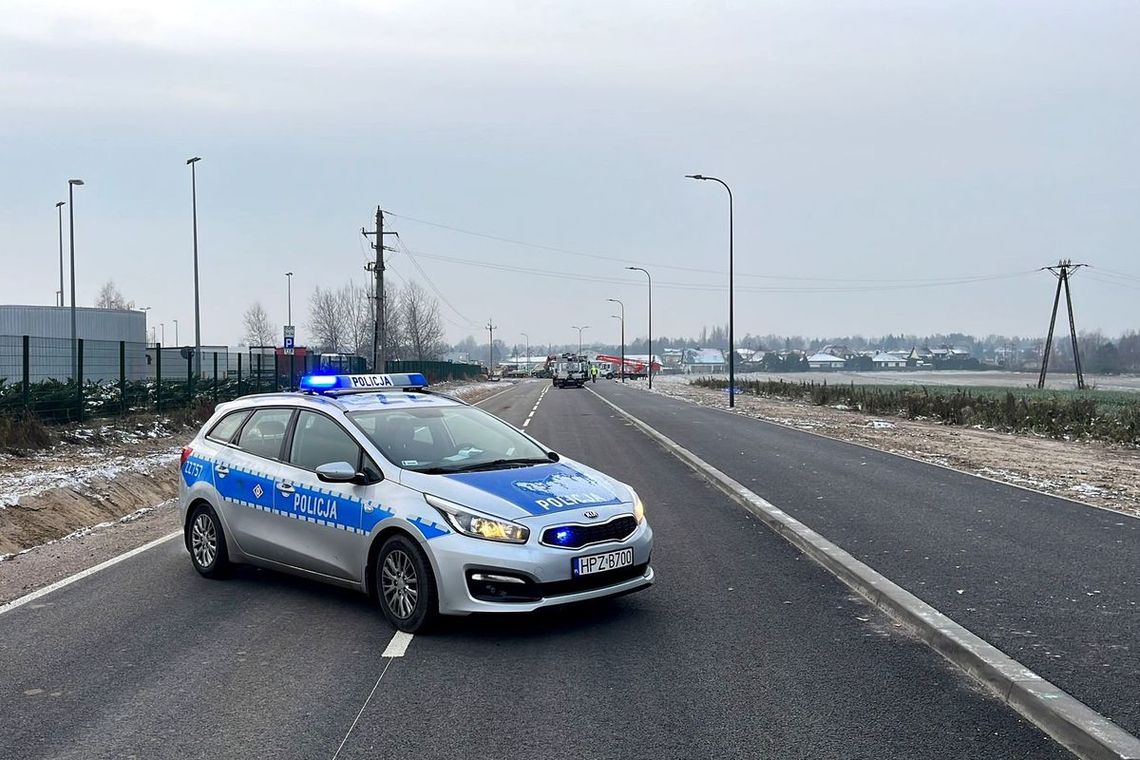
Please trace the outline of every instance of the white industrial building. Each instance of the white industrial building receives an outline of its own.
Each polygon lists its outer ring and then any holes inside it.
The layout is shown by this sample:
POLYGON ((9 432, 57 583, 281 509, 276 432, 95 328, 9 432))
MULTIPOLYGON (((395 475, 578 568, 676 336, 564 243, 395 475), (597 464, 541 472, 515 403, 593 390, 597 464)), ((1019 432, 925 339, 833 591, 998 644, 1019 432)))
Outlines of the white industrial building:
MULTIPOLYGON (((24 339, 27 335, 29 362, 29 375, 35 382, 52 379, 66 381, 72 377, 71 307, 28 305, 0 305, 0 377, 12 382, 22 380, 24 339)), ((147 364, 145 353, 146 329, 146 314, 142 311, 76 307, 76 337, 83 342, 84 380, 118 380, 120 367, 120 341, 124 348, 127 379, 140 379, 146 376, 147 364)))

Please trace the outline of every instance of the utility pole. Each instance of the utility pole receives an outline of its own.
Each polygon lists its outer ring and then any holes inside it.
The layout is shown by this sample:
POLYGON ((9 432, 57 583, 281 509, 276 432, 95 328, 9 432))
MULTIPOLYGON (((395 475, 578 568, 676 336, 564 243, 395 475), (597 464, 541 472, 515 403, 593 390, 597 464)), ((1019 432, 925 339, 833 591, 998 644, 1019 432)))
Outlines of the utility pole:
POLYGON ((488 375, 489 379, 493 373, 493 350, 494 346, 493 341, 493 333, 497 326, 493 325, 492 320, 489 319, 487 326, 489 333, 489 352, 488 375))
POLYGON ((384 230, 384 211, 377 205, 375 221, 375 230, 371 232, 361 229, 362 234, 366 237, 374 236, 376 241, 371 244, 376 253, 375 261, 367 263, 364 270, 373 272, 375 277, 374 292, 375 310, 374 314, 373 357, 373 371, 383 372, 387 356, 386 341, 384 278, 385 266, 383 252, 395 250, 383 245, 384 235, 394 235, 398 237, 398 233, 384 230))
POLYGON ((1048 331, 1043 353, 1042 364, 1038 384, 1039 389, 1045 387, 1048 366, 1056 319, 1062 287, 1064 288, 1068 313, 1071 341, 1073 353, 1074 365, 1078 389, 1084 389, 1085 387, 1080 359, 1069 281, 1070 274, 1078 269, 1088 265, 1079 263, 1075 264, 1069 259, 1058 261, 1058 265, 1051 267, 1043 267, 1042 271, 1048 271, 1057 278, 1057 288, 1055 294, 1048 331))

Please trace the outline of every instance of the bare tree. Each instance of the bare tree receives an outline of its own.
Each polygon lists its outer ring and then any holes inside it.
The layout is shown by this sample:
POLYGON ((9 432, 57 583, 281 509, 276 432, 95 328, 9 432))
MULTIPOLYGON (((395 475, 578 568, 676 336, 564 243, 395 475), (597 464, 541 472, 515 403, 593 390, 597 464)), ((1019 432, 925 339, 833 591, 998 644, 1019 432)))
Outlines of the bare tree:
POLYGON ((402 309, 402 293, 393 285, 385 285, 384 312, 387 352, 387 359, 400 359, 407 355, 407 342, 404 317, 402 309))
POLYGON ((251 346, 274 346, 277 333, 277 326, 271 323, 265 310, 259 302, 254 302, 243 314, 244 342, 251 346))
POLYGON ((134 308, 134 302, 126 300, 113 281, 109 279, 101 288, 95 302, 95 308, 124 310, 134 308))
POLYGON ((346 309, 341 299, 341 293, 330 289, 324 289, 318 286, 310 296, 310 313, 309 326, 315 344, 321 351, 334 353, 341 352, 347 342, 348 334, 346 327, 346 309))
POLYGON ((427 294, 417 282, 410 282, 405 288, 400 298, 401 313, 403 320, 403 328, 408 351, 411 357, 421 361, 437 358, 442 348, 444 333, 437 300, 427 294))
POLYGON ((372 337, 374 332, 373 317, 373 307, 371 301, 371 290, 368 286, 362 287, 350 282, 341 289, 338 294, 343 312, 345 332, 344 343, 347 351, 354 354, 371 358, 372 337))

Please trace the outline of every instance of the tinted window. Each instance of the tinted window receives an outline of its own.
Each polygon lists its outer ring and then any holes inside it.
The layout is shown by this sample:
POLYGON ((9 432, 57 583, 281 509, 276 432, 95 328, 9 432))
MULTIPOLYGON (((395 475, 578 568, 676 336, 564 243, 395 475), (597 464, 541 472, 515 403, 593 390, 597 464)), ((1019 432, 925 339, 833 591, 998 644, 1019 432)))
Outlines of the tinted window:
POLYGON ((299 415, 293 438, 290 461, 295 466, 314 471, 318 466, 335 462, 346 462, 355 467, 359 467, 360 455, 360 447, 341 426, 323 415, 302 410, 299 415))
POLYGON ((241 449, 251 454, 272 459, 279 459, 286 430, 292 409, 261 409, 254 412, 242 430, 238 443, 241 449))
POLYGON ((248 410, 233 412, 225 416, 212 428, 207 437, 214 440, 228 443, 232 441, 234 435, 241 426, 242 422, 250 415, 248 410))

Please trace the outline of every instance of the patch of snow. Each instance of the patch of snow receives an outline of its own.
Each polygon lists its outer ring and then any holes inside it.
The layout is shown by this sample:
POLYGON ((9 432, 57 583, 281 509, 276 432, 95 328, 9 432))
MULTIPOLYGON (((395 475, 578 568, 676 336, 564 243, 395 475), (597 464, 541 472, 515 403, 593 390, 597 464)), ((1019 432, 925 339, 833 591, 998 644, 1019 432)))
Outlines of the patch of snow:
POLYGON ((873 420, 868 420, 865 426, 874 429, 892 429, 896 428, 896 424, 889 421, 878 419, 871 419, 873 420))
POLYGON ((175 447, 166 451, 134 457, 119 455, 100 458, 99 452, 83 452, 75 458, 94 461, 42 461, 20 472, 0 475, 0 509, 18 505, 22 497, 30 497, 55 488, 71 488, 77 490, 85 488, 95 479, 110 480, 124 473, 150 474, 177 461, 180 457, 181 447, 175 447))

